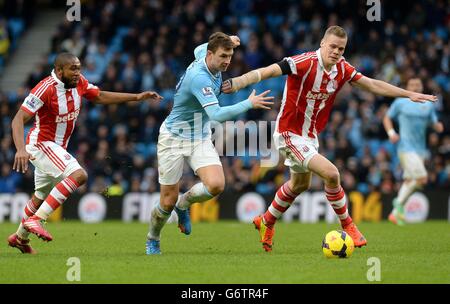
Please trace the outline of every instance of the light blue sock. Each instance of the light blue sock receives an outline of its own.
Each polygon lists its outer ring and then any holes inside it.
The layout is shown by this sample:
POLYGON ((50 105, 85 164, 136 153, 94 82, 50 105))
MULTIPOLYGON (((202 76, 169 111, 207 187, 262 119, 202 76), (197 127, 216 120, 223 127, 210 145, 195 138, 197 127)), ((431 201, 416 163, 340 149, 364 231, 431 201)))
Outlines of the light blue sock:
POLYGON ((163 227, 169 218, 171 214, 171 213, 166 211, 162 209, 159 202, 158 203, 153 209, 152 208, 151 215, 149 228, 149 232, 147 236, 148 239, 160 240, 160 234, 163 227))
POLYGON ((203 202, 208 200, 214 197, 213 195, 209 193, 209 192, 204 184, 200 182, 200 183, 195 184, 192 188, 182 195, 176 204, 177 209, 185 210, 189 208, 191 204, 195 203, 196 202, 203 202))

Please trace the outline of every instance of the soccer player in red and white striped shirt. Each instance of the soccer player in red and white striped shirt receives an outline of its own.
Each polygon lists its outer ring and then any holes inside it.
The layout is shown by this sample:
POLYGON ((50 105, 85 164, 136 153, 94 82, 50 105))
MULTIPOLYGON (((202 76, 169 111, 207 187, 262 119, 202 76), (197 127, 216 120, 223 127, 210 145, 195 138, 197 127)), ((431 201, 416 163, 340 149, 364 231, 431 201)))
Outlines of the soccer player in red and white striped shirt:
POLYGON ((405 90, 394 86, 382 81, 369 78, 364 76, 360 73, 342 57, 347 43, 347 35, 344 29, 338 26, 330 26, 325 33, 318 50, 288 57, 277 63, 266 67, 254 70, 243 75, 224 82, 221 90, 226 93, 231 93, 262 80, 283 75, 288 75, 285 86, 281 107, 277 119, 274 135, 274 144, 286 158, 285 165, 290 167, 290 180, 283 185, 277 192, 273 201, 264 215, 255 217, 253 222, 260 233, 263 248, 267 251, 272 251, 272 240, 274 233, 274 225, 277 219, 287 210, 298 195, 309 188, 312 173, 317 174, 324 181, 326 196, 340 220, 342 227, 354 240, 355 246, 360 247, 366 245, 367 241, 352 221, 347 209, 347 201, 344 190, 341 186, 339 173, 336 167, 327 159, 318 152, 318 134, 325 128, 336 95, 346 82, 375 94, 391 97, 409 97, 413 102, 435 101, 437 97, 405 90))
POLYGON ((29 243, 29 233, 35 234, 40 238, 46 241, 52 241, 52 236, 44 228, 42 224, 75 190, 86 182, 87 174, 77 161, 66 149, 82 106, 82 97, 92 102, 107 105, 149 99, 159 101, 162 97, 157 93, 150 91, 134 94, 102 91, 97 87, 89 83, 81 73, 81 64, 77 57, 69 53, 61 53, 56 57, 52 74, 36 85, 25 100, 12 121, 13 138, 17 150, 14 161, 13 170, 24 173, 28 170, 28 160, 35 166, 35 191, 25 208, 24 216, 18 230, 8 238, 9 245, 17 248, 24 253, 36 253, 29 243), (34 126, 29 132, 24 144, 24 124, 35 117, 34 126))

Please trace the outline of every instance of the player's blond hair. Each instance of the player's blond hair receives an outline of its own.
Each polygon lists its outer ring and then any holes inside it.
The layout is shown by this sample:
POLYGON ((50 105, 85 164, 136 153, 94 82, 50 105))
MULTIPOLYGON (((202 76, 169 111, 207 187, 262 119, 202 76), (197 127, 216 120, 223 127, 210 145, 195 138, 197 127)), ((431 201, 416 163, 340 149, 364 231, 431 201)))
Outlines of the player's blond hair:
POLYGON ((333 26, 329 26, 324 35, 324 38, 329 35, 334 35, 341 38, 347 38, 347 34, 344 28, 343 28, 339 26, 335 25, 333 26))

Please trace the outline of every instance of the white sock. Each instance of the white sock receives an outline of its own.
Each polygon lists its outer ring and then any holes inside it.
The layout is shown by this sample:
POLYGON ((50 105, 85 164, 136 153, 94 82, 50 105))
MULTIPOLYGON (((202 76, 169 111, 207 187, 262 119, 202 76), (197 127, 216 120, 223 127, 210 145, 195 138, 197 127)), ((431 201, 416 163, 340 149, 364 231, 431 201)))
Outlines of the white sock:
POLYGON ((177 209, 185 210, 189 208, 191 204, 195 203, 196 202, 203 202, 208 200, 214 197, 213 195, 209 193, 209 192, 204 184, 200 182, 200 183, 195 184, 192 188, 182 195, 176 204, 177 209))
POLYGON ((404 205, 407 200, 412 194, 415 190, 417 185, 417 181, 415 180, 414 180, 410 182, 403 182, 403 183, 398 193, 397 198, 397 199, 400 204, 400 205, 404 205))
POLYGON ((23 226, 22 222, 21 222, 16 233, 19 238, 23 240, 27 240, 29 238, 29 234, 30 234, 23 226))
POLYGON ((169 218, 171 214, 171 213, 166 211, 161 208, 159 202, 153 209, 151 212, 151 216, 150 220, 149 231, 147 238, 148 239, 160 240, 160 234, 163 227, 169 218))
POLYGON ((40 204, 36 204, 32 199, 30 199, 24 209, 23 218, 20 224, 16 233, 21 239, 26 240, 28 239, 30 233, 23 227, 22 221, 27 220, 30 216, 34 215, 38 208, 39 208, 40 204))

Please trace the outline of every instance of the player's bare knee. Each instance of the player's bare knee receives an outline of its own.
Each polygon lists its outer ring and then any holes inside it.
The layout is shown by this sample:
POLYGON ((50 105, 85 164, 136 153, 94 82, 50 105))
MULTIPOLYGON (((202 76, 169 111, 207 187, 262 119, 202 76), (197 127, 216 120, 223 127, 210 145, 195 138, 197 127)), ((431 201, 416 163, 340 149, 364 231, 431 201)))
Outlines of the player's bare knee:
POLYGON ((70 175, 80 186, 86 183, 88 178, 88 176, 87 172, 83 169, 79 169, 70 175))
POLYGON ((295 193, 299 193, 299 194, 309 189, 311 184, 310 180, 309 182, 305 183, 293 184, 292 182, 291 186, 292 188, 291 190, 295 193))
POLYGON ((175 185, 171 186, 162 186, 160 192, 160 205, 164 210, 169 211, 173 210, 174 207, 178 199, 179 193, 179 189, 178 185, 175 185))
POLYGON ((45 200, 39 199, 34 193, 31 198, 31 199, 35 205, 36 206, 40 206, 43 202, 45 200))
POLYGON ((176 203, 178 199, 178 192, 176 191, 165 191, 160 193, 160 203, 161 207, 166 210, 169 208, 173 208, 173 207, 176 203))
POLYGON ((326 182, 331 186, 338 186, 340 183, 340 175, 337 169, 335 168, 328 170, 325 175, 326 182))
POLYGON ((205 185, 208 191, 211 195, 215 196, 223 192, 225 187, 225 185, 224 183, 219 181, 214 181, 216 182, 212 182, 205 185))
POLYGON ((170 212, 174 209, 174 207, 176 204, 178 197, 170 196, 160 200, 160 205, 163 210, 170 212))

